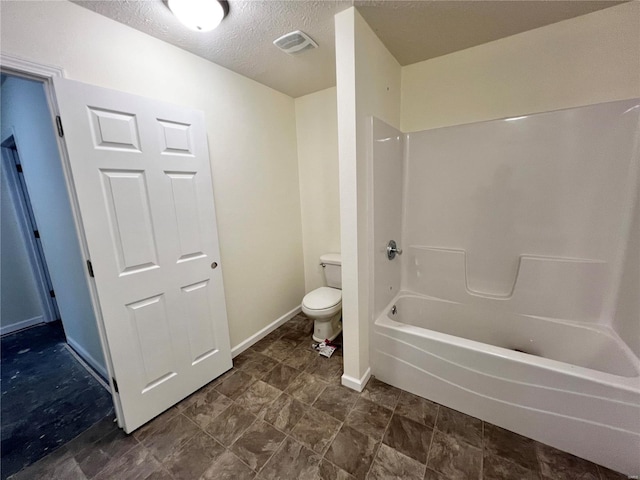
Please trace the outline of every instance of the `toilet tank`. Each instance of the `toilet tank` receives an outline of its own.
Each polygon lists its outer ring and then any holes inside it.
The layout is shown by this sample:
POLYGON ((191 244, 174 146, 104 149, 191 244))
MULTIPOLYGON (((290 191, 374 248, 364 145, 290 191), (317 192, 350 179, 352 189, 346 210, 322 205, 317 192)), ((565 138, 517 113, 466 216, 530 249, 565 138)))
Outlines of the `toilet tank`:
POLYGON ((329 253, 321 256, 320 261, 324 268, 324 272, 328 287, 341 289, 342 285, 341 266, 341 254, 337 253, 329 253))

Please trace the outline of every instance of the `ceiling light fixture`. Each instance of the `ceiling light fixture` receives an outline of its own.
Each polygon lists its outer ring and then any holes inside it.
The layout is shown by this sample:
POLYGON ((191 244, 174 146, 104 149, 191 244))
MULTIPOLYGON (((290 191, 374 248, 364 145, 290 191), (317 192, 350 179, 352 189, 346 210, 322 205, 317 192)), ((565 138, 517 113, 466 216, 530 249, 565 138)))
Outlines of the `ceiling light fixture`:
POLYGON ((204 32, 212 30, 216 28, 227 14, 229 10, 228 2, 224 0, 168 0, 168 6, 175 16, 188 28, 195 31, 204 32))

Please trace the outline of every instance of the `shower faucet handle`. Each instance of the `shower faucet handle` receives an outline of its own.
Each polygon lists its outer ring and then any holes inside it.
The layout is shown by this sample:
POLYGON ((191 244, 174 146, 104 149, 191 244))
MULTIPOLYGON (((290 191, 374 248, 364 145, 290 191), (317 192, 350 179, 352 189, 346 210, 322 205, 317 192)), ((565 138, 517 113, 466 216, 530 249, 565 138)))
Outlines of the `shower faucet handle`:
POLYGON ((392 261, 395 257, 397 255, 395 254, 400 255, 403 253, 401 249, 398 249, 395 240, 390 240, 387 246, 386 250, 388 259, 392 261))

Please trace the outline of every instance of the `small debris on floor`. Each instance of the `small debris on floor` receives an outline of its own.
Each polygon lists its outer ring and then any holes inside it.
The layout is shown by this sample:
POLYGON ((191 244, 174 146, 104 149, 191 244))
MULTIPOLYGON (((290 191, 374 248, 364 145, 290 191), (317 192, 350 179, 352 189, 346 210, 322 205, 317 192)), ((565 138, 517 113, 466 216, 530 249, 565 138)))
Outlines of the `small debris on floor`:
POLYGON ((326 338, 325 341, 318 343, 313 343, 312 346, 320 355, 330 358, 334 352, 337 348, 339 347, 328 340, 326 338))

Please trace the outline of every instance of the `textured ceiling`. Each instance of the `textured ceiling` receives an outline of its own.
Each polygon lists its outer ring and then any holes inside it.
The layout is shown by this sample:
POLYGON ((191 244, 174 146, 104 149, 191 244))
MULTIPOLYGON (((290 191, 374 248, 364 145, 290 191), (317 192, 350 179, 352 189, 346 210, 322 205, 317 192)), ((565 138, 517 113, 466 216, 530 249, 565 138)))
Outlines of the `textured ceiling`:
POLYGON ((609 0, 553 0, 535 1, 523 0, 499 1, 477 0, 468 1, 396 0, 229 0, 230 12, 217 29, 207 33, 192 32, 181 25, 162 0, 72 0, 74 3, 179 47, 291 96, 297 97, 335 85, 334 14, 354 5, 402 66, 435 57, 611 6, 624 2, 609 0), (293 30, 303 30, 318 43, 319 48, 294 56, 286 55, 271 44, 274 39, 293 30))

